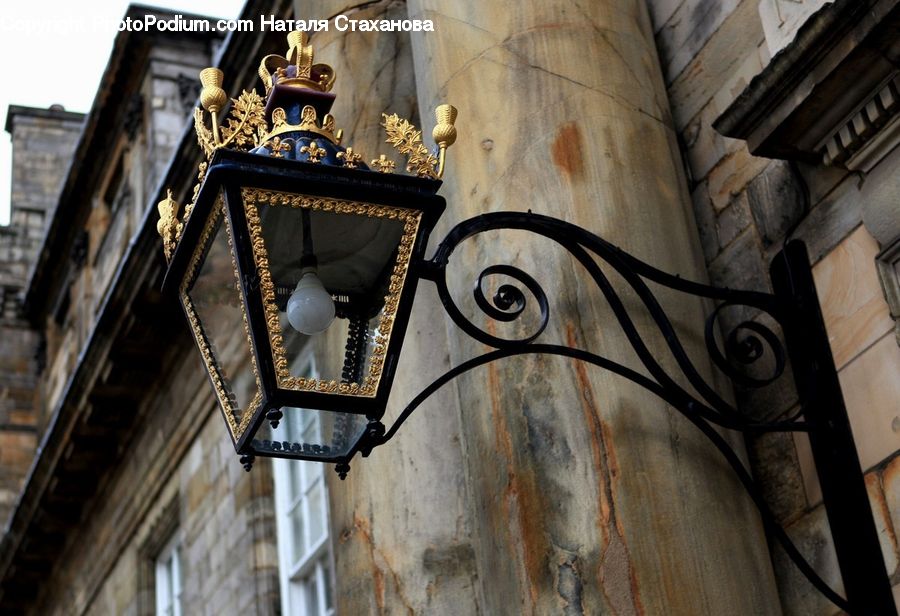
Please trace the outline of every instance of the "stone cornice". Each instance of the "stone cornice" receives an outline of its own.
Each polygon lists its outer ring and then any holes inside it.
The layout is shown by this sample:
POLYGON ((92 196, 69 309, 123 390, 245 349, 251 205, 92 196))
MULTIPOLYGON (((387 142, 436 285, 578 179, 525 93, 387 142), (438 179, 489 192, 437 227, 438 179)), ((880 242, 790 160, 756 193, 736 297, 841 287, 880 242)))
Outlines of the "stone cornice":
POLYGON ((897 34, 900 23, 900 0, 837 0, 821 8, 800 28, 794 41, 777 55, 713 124, 721 134, 747 141, 751 153, 758 156, 840 165, 846 168, 868 170, 895 145, 897 79, 900 74, 900 44, 897 34))

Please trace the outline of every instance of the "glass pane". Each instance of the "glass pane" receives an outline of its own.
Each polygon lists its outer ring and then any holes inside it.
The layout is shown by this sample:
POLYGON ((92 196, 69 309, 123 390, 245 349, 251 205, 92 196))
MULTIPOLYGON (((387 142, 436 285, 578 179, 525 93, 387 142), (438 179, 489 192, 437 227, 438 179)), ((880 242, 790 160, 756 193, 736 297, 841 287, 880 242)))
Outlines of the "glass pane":
POLYGON ((304 470, 304 477, 303 488, 305 492, 308 492, 310 487, 322 476, 323 465, 319 464, 306 464, 304 470))
POLYGON ((306 578, 303 583, 305 591, 306 604, 305 605, 305 613, 308 615, 316 615, 320 613, 318 603, 318 587, 316 580, 315 571, 314 573, 306 578))
POLYGON ((296 501, 296 499, 304 493, 303 487, 303 475, 304 465, 300 464, 289 464, 290 482, 290 492, 288 502, 292 504, 296 501))
POLYGON ((229 244, 227 228, 223 220, 220 200, 206 228, 195 258, 196 275, 182 299, 188 314, 196 317, 196 323, 191 319, 195 335, 216 387, 220 403, 226 411, 226 418, 233 435, 240 434, 258 404, 258 388, 251 368, 251 350, 244 315, 243 303, 237 284, 237 276, 229 244))
POLYGON ((325 606, 326 610, 333 610, 333 595, 331 575, 331 571, 328 562, 327 556, 322 559, 320 564, 323 573, 324 587, 323 589, 325 601, 325 606))
POLYGON ((323 495, 323 482, 319 481, 309 492, 308 497, 309 546, 315 545, 324 537, 327 527, 325 517, 325 505, 323 495))
POLYGON ((296 565, 304 555, 306 551, 306 544, 304 536, 304 525, 302 505, 296 508, 289 514, 291 521, 292 551, 291 564, 296 565))
POLYGON ((307 389, 373 396, 381 373, 382 359, 420 215, 410 210, 255 190, 244 193, 249 220, 258 219, 265 255, 257 254, 256 259, 266 258, 277 301, 270 307, 270 336, 281 336, 281 349, 273 348, 275 364, 284 366, 278 380, 282 387, 301 390, 307 389), (327 325, 323 332, 303 325, 293 327, 308 317, 309 321, 327 325), (294 361, 301 353, 311 353, 314 359, 312 363, 294 361), (333 305, 335 317, 329 326, 325 304, 333 305))
POLYGON ((284 457, 299 456, 330 458, 346 455, 364 432, 367 424, 365 416, 357 414, 288 407, 282 407, 283 417, 274 431, 269 422, 264 422, 250 445, 259 453, 284 454, 284 457), (313 424, 308 424, 310 415, 317 420, 313 424))

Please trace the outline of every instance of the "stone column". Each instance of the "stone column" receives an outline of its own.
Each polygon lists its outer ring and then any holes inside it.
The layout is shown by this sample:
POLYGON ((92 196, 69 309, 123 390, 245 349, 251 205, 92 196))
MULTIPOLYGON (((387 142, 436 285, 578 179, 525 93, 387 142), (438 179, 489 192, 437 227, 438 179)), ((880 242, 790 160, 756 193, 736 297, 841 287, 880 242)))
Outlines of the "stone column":
MULTIPOLYGON (((427 561, 429 546, 420 542, 419 528, 432 522, 420 512, 437 510, 466 493, 473 553, 474 600, 480 614, 521 614, 776 614, 780 612, 764 536, 752 505, 721 458, 695 428, 647 392, 597 368, 556 358, 527 358, 493 364, 454 381, 459 408, 426 402, 402 443, 436 437, 426 426, 459 412, 464 466, 444 472, 449 481, 444 487, 406 475, 405 486, 389 485, 390 500, 374 507, 365 523, 377 529, 400 510, 411 535, 395 562, 427 561)), ((706 278, 646 6, 641 0, 510 3, 497 0, 407 0, 410 18, 434 20, 435 32, 412 33, 418 99, 426 136, 435 122, 425 112, 446 101, 459 107, 457 143, 450 151, 443 193, 449 203, 445 224, 488 211, 529 209, 586 227, 650 263, 692 279, 706 278)), ((510 262, 540 279, 552 300, 551 325, 540 341, 578 345, 636 367, 637 363, 602 297, 570 258, 549 243, 521 232, 495 232, 485 238, 469 240, 452 262, 450 277, 458 283, 459 298, 469 294, 472 279, 487 265, 510 262)), ((705 306, 690 298, 660 294, 701 369, 710 370, 700 339, 705 306)), ((437 453, 400 462, 426 471, 428 479, 448 460, 455 432, 418 449, 437 453)), ((451 365, 487 350, 448 323, 451 365)), ((670 367, 661 336, 639 318, 648 343, 670 367)), ((404 353, 424 357, 412 334, 404 353)), ((482 328, 490 325, 470 311, 482 328)), ((399 384, 411 377, 399 372, 399 384)))
MULTIPOLYGON (((474 552, 470 543, 474 520, 468 500, 461 437, 460 414, 454 388, 447 388, 430 400, 431 409, 412 419, 399 436, 366 459, 357 458, 347 479, 343 481, 328 467, 331 526, 335 557, 336 608, 338 614, 478 614, 474 552)), ((330 30, 312 35, 316 61, 331 64, 336 71, 334 114, 338 128, 344 129, 344 144, 365 155, 366 163, 384 153, 395 160, 400 173, 406 165, 387 143, 380 124, 382 112, 395 113, 420 125, 409 33, 339 32, 332 21, 330 30)), ((386 422, 427 384, 449 368, 449 344, 441 308, 427 291, 418 295, 386 422)), ((407 8, 403 1, 385 0, 343 11, 350 19, 405 19, 407 8)), ((296 4, 297 18, 324 19, 336 13, 333 0, 315 0, 296 4)))

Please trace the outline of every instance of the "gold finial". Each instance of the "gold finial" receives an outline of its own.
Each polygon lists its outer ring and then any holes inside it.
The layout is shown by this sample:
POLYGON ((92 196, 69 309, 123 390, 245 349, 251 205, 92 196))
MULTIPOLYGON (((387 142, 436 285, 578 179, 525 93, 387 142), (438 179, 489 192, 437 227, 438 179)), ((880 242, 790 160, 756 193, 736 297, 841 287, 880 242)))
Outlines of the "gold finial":
POLYGON ((384 154, 381 154, 379 158, 371 160, 371 166, 375 168, 382 173, 392 173, 395 167, 395 163, 387 158, 384 154))
POLYGON ((172 190, 167 190, 167 197, 158 203, 159 219, 157 223, 157 229, 159 234, 162 238, 164 251, 167 261, 170 261, 174 252, 177 243, 178 227, 181 224, 177 217, 177 213, 180 205, 173 198, 172 190))
POLYGON ((432 136, 439 149, 439 155, 437 173, 437 177, 441 178, 444 170, 446 149, 455 143, 457 136, 457 132, 454 124, 458 113, 456 108, 448 104, 442 104, 437 107, 435 112, 437 123, 432 132, 432 136))
POLYGON ((224 76, 221 70, 213 67, 209 67, 200 72, 200 80, 203 87, 200 94, 200 102, 204 109, 211 114, 212 122, 213 138, 216 145, 220 145, 220 138, 218 124, 218 113, 222 110, 228 99, 226 92, 221 87, 223 82, 224 76))
POLYGON ((363 157, 355 151, 352 147, 349 147, 344 151, 337 153, 337 158, 344 161, 343 163, 343 167, 350 168, 357 168, 363 157))

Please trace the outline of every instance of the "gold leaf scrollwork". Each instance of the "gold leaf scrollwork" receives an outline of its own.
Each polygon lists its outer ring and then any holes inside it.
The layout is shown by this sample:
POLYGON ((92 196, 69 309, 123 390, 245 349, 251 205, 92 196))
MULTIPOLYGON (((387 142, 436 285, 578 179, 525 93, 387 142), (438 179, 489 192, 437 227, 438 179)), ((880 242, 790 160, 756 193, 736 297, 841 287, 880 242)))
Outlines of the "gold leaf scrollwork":
POLYGON ((222 136, 223 140, 219 147, 227 147, 231 146, 243 149, 249 149, 248 146, 258 146, 257 140, 258 130, 260 126, 266 127, 265 110, 262 98, 253 90, 249 92, 244 90, 238 98, 232 100, 232 108, 226 125, 222 127, 222 136))
POLYGON ((422 141, 421 131, 407 120, 401 118, 396 114, 382 114, 382 124, 387 134, 386 142, 393 146, 396 150, 408 158, 407 171, 416 174, 421 177, 437 178, 436 169, 439 160, 427 150, 422 141))

